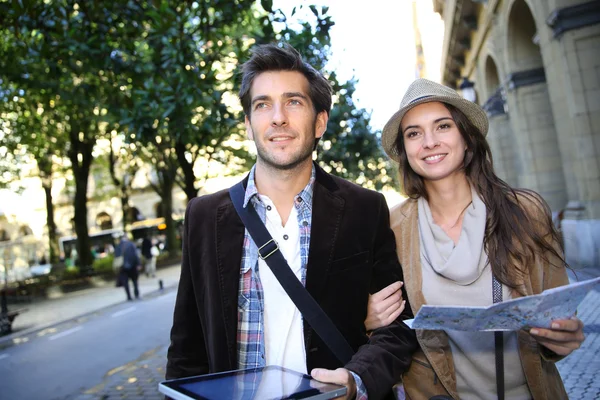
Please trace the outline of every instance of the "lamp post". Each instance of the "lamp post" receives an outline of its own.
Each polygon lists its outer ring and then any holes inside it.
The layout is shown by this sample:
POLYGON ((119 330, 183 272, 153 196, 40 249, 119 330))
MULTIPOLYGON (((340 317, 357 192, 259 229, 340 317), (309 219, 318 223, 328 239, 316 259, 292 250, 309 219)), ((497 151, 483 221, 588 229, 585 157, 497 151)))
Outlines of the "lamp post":
POLYGON ((461 91, 463 98, 472 102, 476 102, 476 93, 474 87, 474 82, 470 81, 467 77, 463 77, 463 80, 459 86, 459 88, 461 91))

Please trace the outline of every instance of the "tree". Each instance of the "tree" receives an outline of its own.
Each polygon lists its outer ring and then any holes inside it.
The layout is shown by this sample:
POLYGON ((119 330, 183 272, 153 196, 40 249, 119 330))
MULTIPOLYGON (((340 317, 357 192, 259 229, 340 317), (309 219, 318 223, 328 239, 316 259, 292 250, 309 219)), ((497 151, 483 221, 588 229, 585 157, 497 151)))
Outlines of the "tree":
MULTIPOLYGON (((172 190, 176 184, 183 188, 189 200, 195 197, 209 174, 209 165, 220 164, 237 171, 248 169, 250 159, 244 144, 245 134, 241 109, 234 99, 239 83, 234 72, 252 44, 284 39, 301 50, 309 63, 324 71, 334 86, 336 103, 331 113, 329 126, 317 160, 328 170, 369 186, 378 187, 386 178, 382 162, 383 156, 376 143, 377 136, 370 130, 368 113, 356 108, 352 100, 355 81, 339 82, 335 74, 325 69, 330 53, 329 29, 334 25, 326 7, 308 6, 314 18, 295 29, 282 11, 272 9, 272 1, 236 0, 202 0, 190 2, 177 2, 166 0, 117 0, 109 2, 57 0, 49 2, 24 1, 0 3, 0 91, 9 87, 19 100, 9 99, 19 120, 26 121, 26 114, 41 108, 44 114, 39 120, 40 137, 62 144, 45 151, 70 161, 75 183, 74 205, 79 257, 84 268, 91 265, 87 221, 88 180, 98 139, 113 140, 111 131, 123 136, 127 146, 119 151, 107 149, 112 181, 119 190, 125 218, 127 214, 130 173, 125 166, 141 160, 154 168, 151 184, 162 200, 169 246, 175 243, 172 190)), ((23 142, 34 128, 24 125, 13 133, 23 142)), ((40 158, 39 168, 49 171, 40 158)))
POLYGON ((175 3, 159 0, 140 5, 143 15, 145 31, 137 46, 129 53, 120 55, 122 63, 124 94, 129 97, 128 107, 122 109, 122 121, 135 136, 132 140, 138 148, 140 156, 152 165, 156 172, 156 178, 151 184, 162 200, 163 213, 167 227, 166 233, 168 247, 175 243, 175 234, 172 219, 173 200, 172 195, 174 184, 180 185, 190 200, 198 194, 196 166, 199 159, 203 159, 205 163, 226 158, 223 153, 235 155, 239 149, 226 150, 225 141, 239 129, 240 120, 224 101, 225 93, 231 89, 231 65, 235 66, 236 55, 243 46, 242 33, 244 27, 250 24, 253 1, 246 0, 228 1, 198 1, 191 3, 175 3))
POLYGON ((116 189, 121 202, 123 232, 126 231, 128 224, 134 222, 131 217, 130 197, 132 193, 132 187, 135 176, 141 165, 141 160, 136 156, 135 145, 125 143, 124 135, 118 135, 116 131, 110 132, 109 143, 108 166, 112 182, 116 189))
MULTIPOLYGON (((355 79, 345 82, 340 82, 335 72, 326 70, 327 63, 331 55, 330 28, 335 24, 328 12, 328 7, 318 7, 311 5, 308 7, 314 17, 315 21, 296 21, 303 29, 293 29, 289 20, 281 11, 275 13, 274 22, 283 21, 288 22, 276 38, 284 40, 301 52, 308 63, 324 73, 332 85, 334 102, 330 114, 327 131, 320 142, 317 159, 320 165, 327 171, 372 189, 379 189, 392 183, 391 170, 386 156, 380 146, 380 132, 374 132, 370 126, 370 115, 366 110, 356 107, 353 99, 356 83, 355 79)), ((292 17, 303 7, 298 5, 292 12, 292 17)))
POLYGON ((370 115, 363 109, 357 108, 353 101, 353 97, 355 89, 355 81, 351 80, 340 84, 333 72, 329 78, 333 85, 337 100, 334 104, 331 112, 327 131, 320 145, 321 149, 318 153, 318 160, 321 166, 326 170, 369 188, 379 190, 386 186, 393 186, 393 177, 387 157, 380 146, 380 132, 373 132, 370 126, 370 115))
POLYGON ((74 197, 75 221, 79 259, 83 272, 91 271, 92 258, 88 233, 87 214, 87 201, 88 179, 93 158, 92 152, 99 136, 103 135, 106 124, 103 120, 108 101, 118 91, 106 75, 111 66, 111 53, 122 44, 129 44, 130 17, 134 17, 130 2, 125 0, 101 3, 89 0, 74 2, 66 0, 49 2, 25 1, 0 4, 0 24, 4 37, 10 38, 3 47, 0 68, 3 78, 17 89, 25 92, 27 96, 39 96, 55 102, 47 112, 61 127, 60 133, 64 135, 65 145, 58 153, 70 160, 76 188, 74 197))
MULTIPOLYGON (((59 255, 57 229, 54 217, 54 206, 52 196, 52 183, 57 168, 54 154, 65 145, 61 128, 51 113, 46 113, 44 109, 52 107, 53 101, 31 95, 18 96, 18 93, 11 93, 5 91, 6 96, 0 100, 0 114, 6 122, 5 133, 0 139, 0 145, 10 152, 14 161, 22 164, 26 159, 26 155, 32 156, 37 165, 37 170, 45 195, 47 216, 46 220, 47 234, 48 232, 49 258, 51 263, 58 263, 59 255)), ((12 175, 23 179, 22 169, 18 168, 18 172, 14 171, 12 175)))

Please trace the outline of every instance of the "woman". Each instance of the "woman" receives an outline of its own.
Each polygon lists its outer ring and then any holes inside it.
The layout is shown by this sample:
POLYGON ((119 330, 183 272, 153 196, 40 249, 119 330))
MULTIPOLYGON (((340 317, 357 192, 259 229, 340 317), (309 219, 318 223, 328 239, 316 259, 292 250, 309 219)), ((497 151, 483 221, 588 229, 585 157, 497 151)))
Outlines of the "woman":
MULTIPOLYGON (((394 114, 383 130, 382 142, 386 153, 399 164, 402 189, 409 199, 391 211, 391 224, 396 236, 399 259, 402 265, 409 304, 415 315, 423 304, 441 305, 486 306, 498 301, 500 292, 503 300, 540 293, 544 290, 568 283, 565 264, 547 204, 534 192, 510 187, 494 174, 490 150, 485 138, 489 124, 485 112, 477 105, 464 99, 453 90, 424 79, 412 83, 402 101, 400 110, 394 114), (493 296, 493 285, 499 290, 493 296)), ((497 399, 500 393, 511 399, 551 399, 568 398, 554 362, 579 347, 584 338, 582 321, 574 318, 555 322, 552 329, 535 329, 497 334, 503 361, 497 381, 495 336, 494 332, 416 331, 420 347, 402 381, 409 399, 428 399, 436 395, 476 399, 497 399)), ((379 311, 385 299, 373 296, 368 314, 377 314, 371 320, 385 320, 388 311, 379 311)), ((372 323, 367 328, 377 328, 380 324, 372 323)))

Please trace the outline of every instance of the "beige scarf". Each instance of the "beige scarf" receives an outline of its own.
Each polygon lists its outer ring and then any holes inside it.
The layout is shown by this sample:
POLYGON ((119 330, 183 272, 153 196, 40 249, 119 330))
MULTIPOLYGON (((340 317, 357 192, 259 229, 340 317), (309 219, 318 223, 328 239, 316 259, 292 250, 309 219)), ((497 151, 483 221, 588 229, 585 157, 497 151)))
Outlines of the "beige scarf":
MULTIPOLYGON (((421 258, 423 278, 423 294, 428 304, 439 305, 485 306, 493 304, 492 291, 492 274, 483 243, 486 219, 486 206, 472 187, 472 202, 465 211, 460 238, 457 244, 434 222, 428 203, 422 198, 418 199, 419 227, 421 242, 421 258)), ((462 399, 496 399, 494 335, 490 332, 463 332, 447 330, 455 367, 457 390, 462 399)), ((505 334, 505 365, 511 365, 505 371, 506 397, 513 399, 531 399, 517 349, 517 335, 513 332, 505 334)), ((509 299, 510 295, 507 287, 503 285, 503 298, 509 299)))
POLYGON ((486 207, 473 188, 471 188, 472 202, 464 213, 461 235, 457 244, 446 234, 442 228, 434 223, 430 208, 426 200, 422 197, 418 199, 419 224, 421 239, 421 258, 439 274, 460 285, 469 285, 480 277, 488 261, 486 254, 483 250, 486 219, 486 207))

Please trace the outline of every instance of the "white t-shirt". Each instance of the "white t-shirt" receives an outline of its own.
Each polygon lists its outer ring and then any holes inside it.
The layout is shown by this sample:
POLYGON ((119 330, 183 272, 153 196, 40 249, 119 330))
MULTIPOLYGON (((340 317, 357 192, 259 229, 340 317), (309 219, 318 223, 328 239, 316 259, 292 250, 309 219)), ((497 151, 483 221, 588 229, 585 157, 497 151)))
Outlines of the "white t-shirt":
MULTIPOLYGON (((293 302, 289 297, 265 261, 259 258, 258 264, 260 280, 263 288, 264 302, 264 334, 266 365, 277 365, 303 373, 307 373, 306 364, 306 356, 302 318, 301 314, 293 302)), ((292 207, 290 214, 285 226, 282 226, 281 219, 273 203, 267 196, 258 195, 266 207, 266 228, 277 243, 281 252, 299 281, 302 275, 301 264, 300 230, 296 208, 292 207)))

